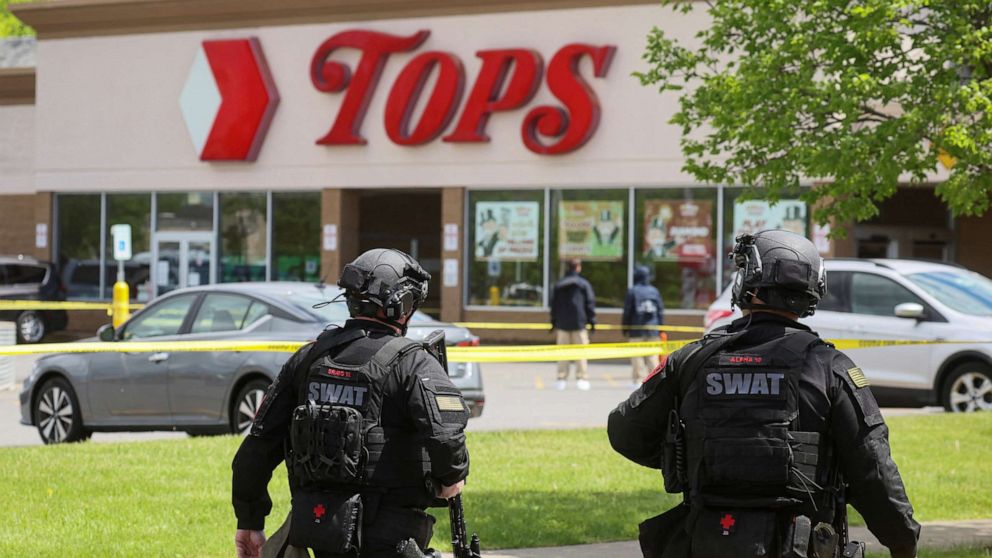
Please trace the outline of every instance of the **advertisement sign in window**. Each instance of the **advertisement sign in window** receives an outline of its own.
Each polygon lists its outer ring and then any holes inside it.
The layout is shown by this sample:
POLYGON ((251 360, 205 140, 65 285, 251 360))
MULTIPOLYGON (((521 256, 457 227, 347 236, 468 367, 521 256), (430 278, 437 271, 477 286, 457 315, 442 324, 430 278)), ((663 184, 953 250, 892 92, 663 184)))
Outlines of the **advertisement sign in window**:
POLYGON ((782 200, 773 206, 767 201, 759 200, 735 201, 734 208, 734 237, 743 234, 752 234, 763 230, 776 229, 786 230, 806 237, 807 225, 807 211, 806 204, 799 200, 782 200))
POLYGON ((713 235, 712 202, 707 200, 653 200, 649 199, 644 201, 644 230, 642 252, 644 259, 655 261, 702 262, 714 256, 713 235))
POLYGON ((476 224, 474 253, 476 261, 537 261, 538 255, 539 222, 540 216, 539 202, 476 202, 476 224))
POLYGON ((576 257, 588 260, 615 261, 622 259, 624 250, 624 205, 622 201, 560 201, 559 206, 559 257, 564 258, 576 257))

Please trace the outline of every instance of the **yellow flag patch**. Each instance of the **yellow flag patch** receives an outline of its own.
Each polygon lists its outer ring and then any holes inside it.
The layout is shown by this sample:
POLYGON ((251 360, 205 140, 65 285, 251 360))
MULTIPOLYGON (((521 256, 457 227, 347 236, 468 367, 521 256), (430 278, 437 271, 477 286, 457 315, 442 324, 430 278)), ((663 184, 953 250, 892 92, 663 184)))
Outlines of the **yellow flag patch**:
POLYGON ((853 367, 855 368, 848 369, 847 372, 853 383, 857 388, 861 388, 868 387, 869 383, 867 379, 864 375, 862 370, 858 367, 853 367))
POLYGON ((439 411, 447 411, 460 412, 465 410, 461 399, 455 396, 443 396, 437 395, 436 400, 439 411))

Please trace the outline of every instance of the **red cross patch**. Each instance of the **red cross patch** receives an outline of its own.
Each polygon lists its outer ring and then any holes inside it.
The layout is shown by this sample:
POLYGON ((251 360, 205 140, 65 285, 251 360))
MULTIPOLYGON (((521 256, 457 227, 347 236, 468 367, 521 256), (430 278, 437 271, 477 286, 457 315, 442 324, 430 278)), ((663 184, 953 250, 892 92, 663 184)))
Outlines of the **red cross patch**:
POLYGON ((719 522, 722 529, 722 535, 727 536, 733 533, 735 529, 736 519, 732 514, 728 513, 721 517, 719 522))
POLYGON ((317 504, 312 510, 315 518, 318 523, 322 517, 326 513, 326 509, 323 504, 317 504))

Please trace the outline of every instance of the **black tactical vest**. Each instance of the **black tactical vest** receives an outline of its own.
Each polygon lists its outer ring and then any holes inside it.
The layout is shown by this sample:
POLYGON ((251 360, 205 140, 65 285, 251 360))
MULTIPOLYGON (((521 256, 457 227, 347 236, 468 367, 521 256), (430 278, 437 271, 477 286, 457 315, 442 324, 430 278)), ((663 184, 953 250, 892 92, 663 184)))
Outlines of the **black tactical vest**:
POLYGON ((350 489, 361 491, 406 487, 424 487, 430 472, 430 461, 423 441, 419 439, 413 429, 402 429, 383 426, 380 422, 386 378, 396 372, 396 366, 403 356, 421 348, 420 344, 403 337, 394 338, 381 348, 368 363, 357 365, 336 363, 328 353, 330 349, 349 343, 365 335, 363 331, 352 329, 325 332, 312 350, 317 353, 308 358, 299 388, 300 406, 295 409, 290 431, 290 445, 287 460, 291 475, 298 485, 307 489, 350 489))
POLYGON ((825 434, 801 431, 798 421, 799 382, 808 352, 822 341, 814 334, 804 330, 788 330, 783 337, 745 349, 734 349, 735 334, 720 333, 706 342, 724 345, 717 350, 706 350, 706 345, 687 359, 680 381, 680 414, 685 426, 686 454, 689 502, 695 508, 725 508, 773 509, 816 517, 829 521, 833 513, 831 495, 827 494, 832 470, 829 443, 825 434))

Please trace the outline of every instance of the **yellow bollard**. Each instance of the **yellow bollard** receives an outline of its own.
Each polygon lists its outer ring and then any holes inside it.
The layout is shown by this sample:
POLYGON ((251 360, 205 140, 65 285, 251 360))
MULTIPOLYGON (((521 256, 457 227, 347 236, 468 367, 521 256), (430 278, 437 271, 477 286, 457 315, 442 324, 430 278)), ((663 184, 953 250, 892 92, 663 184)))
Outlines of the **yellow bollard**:
POLYGON ((113 287, 112 312, 112 324, 115 329, 119 328, 130 317, 129 310, 129 306, 130 290, 128 284, 124 281, 117 281, 113 287))
POLYGON ((500 289, 496 286, 491 286, 489 289, 489 306, 498 306, 500 303, 500 289))

